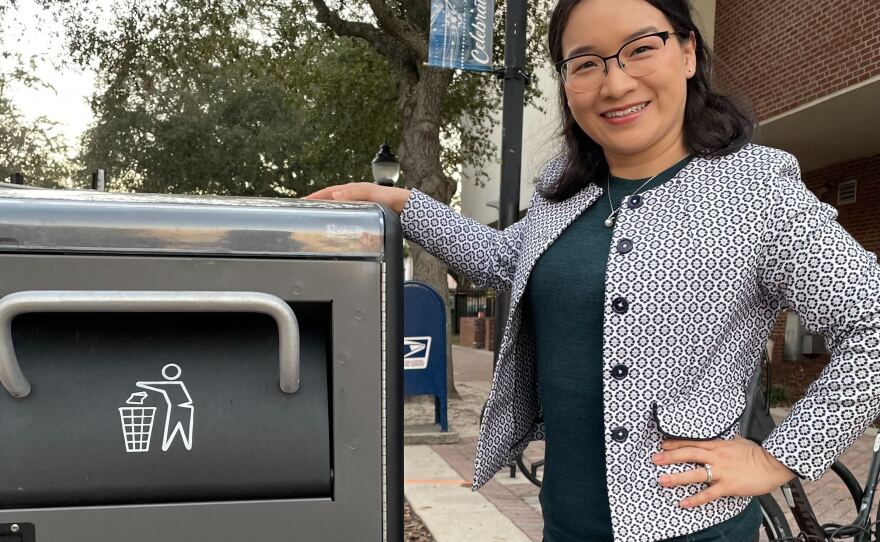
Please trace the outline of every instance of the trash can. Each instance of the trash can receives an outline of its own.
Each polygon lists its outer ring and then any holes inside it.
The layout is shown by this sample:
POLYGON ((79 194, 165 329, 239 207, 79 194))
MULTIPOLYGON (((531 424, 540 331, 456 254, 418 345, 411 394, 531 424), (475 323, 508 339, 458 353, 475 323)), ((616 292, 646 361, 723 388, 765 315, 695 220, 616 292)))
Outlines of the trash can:
POLYGON ((120 194, 73 191, 0 189, 0 459, 0 540, 51 542, 188 542, 402 540, 402 275, 401 234, 396 215, 378 205, 290 200, 120 194))

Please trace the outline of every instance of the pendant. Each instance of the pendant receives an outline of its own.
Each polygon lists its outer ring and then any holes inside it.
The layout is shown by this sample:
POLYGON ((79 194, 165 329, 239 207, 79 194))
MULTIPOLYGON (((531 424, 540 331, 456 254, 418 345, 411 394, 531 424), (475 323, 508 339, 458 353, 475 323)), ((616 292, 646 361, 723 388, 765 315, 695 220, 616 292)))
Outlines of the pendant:
POLYGON ((610 217, 604 221, 604 225, 609 228, 611 228, 612 227, 614 223, 612 218, 610 217))

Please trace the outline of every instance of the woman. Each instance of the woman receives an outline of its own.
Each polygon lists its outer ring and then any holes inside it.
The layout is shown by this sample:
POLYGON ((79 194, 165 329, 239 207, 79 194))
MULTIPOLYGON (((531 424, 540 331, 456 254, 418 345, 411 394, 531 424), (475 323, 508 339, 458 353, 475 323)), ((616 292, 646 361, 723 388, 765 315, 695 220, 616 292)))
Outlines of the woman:
POLYGON ((752 496, 766 493, 797 475, 814 480, 861 434, 880 409, 880 395, 870 382, 880 377, 880 266, 835 222, 835 208, 819 202, 802 184, 796 160, 785 152, 749 144, 752 123, 733 103, 711 91, 709 56, 684 0, 560 0, 550 20, 549 49, 559 71, 565 152, 542 169, 526 217, 501 233, 462 217, 418 191, 356 183, 321 190, 309 198, 380 201, 400 214, 405 235, 481 285, 511 290, 511 309, 478 441, 474 485, 479 488, 532 439, 546 438, 546 464, 541 498, 545 541, 752 540, 761 520, 752 496), (826 369, 789 416, 760 446, 737 435, 738 419, 745 405, 744 389, 776 317, 783 306, 795 309, 807 327, 825 336, 833 357, 826 369))

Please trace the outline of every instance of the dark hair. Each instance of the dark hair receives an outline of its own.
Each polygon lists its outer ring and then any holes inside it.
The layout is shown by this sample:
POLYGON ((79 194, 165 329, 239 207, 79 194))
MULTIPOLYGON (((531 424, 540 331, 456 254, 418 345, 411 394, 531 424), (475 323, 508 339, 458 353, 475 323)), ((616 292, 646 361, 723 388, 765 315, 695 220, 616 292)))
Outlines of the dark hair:
MULTIPOLYGON (((692 32, 696 42, 696 73, 688 80, 684 121, 684 144, 691 153, 706 156, 722 156, 737 151, 750 141, 754 127, 753 115, 731 98, 717 93, 712 86, 712 56, 691 16, 689 0, 644 0, 666 15, 679 40, 686 40, 692 32)), ((602 148, 585 133, 576 122, 568 105, 563 84, 560 78, 559 93, 562 116, 561 134, 564 138, 564 153, 568 159, 558 182, 537 188, 543 197, 556 201, 567 199, 591 182, 602 182, 609 171, 602 148)), ((582 0, 559 0, 550 18, 548 40, 550 53, 553 63, 563 60, 562 35, 572 10, 582 0)))

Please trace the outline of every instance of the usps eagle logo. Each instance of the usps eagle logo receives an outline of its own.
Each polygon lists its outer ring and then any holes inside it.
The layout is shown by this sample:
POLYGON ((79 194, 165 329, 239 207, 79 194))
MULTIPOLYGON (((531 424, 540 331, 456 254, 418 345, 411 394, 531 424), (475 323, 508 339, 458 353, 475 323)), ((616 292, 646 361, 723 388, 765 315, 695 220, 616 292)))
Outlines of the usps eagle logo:
POLYGON ((425 369, 428 365, 431 343, 431 336, 425 336, 421 337, 404 337, 404 370, 410 370, 425 369))

